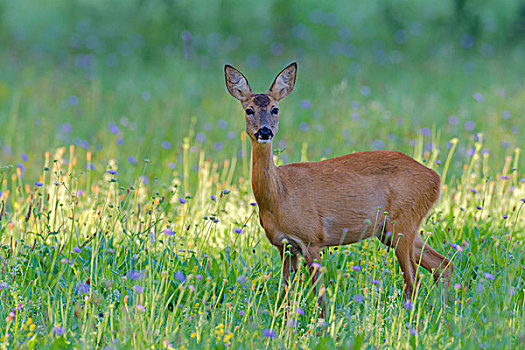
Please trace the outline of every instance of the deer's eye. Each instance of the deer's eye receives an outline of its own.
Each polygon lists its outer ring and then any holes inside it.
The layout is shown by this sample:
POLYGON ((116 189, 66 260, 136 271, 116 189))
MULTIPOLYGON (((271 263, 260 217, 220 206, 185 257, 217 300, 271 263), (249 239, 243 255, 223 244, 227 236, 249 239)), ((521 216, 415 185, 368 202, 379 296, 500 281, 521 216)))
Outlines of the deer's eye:
POLYGON ((273 115, 277 115, 279 111, 279 109, 277 108, 272 108, 271 112, 273 115))
POLYGON ((252 116, 253 114, 254 116, 254 110, 250 108, 246 109, 246 115, 252 116))

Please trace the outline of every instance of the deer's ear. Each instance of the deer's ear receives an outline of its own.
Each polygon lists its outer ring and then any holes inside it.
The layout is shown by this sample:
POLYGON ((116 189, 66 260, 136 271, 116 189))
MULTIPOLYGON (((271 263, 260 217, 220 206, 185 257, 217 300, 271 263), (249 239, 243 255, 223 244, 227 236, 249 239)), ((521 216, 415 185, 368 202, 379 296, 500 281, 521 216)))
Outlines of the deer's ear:
POLYGON ((253 94, 251 89, 246 78, 236 69, 229 65, 225 65, 225 74, 226 86, 230 94, 237 99, 241 101, 245 101, 253 94))
POLYGON ((295 83, 297 68, 297 63, 293 62, 279 73, 275 79, 269 91, 269 93, 274 99, 278 101, 284 98, 291 93, 294 87, 295 83))

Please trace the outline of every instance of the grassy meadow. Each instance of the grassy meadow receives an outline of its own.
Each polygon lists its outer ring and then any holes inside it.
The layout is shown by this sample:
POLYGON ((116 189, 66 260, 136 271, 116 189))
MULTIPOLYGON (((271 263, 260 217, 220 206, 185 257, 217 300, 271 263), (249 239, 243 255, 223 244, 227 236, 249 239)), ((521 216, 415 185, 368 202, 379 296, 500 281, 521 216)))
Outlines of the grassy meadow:
POLYGON ((207 0, 198 5, 184 1, 36 1, 32 4, 0 0, 0 253, 0 349, 194 349, 280 349, 409 349, 516 349, 525 347, 525 169, 521 152, 525 147, 525 5, 521 1, 451 1, 428 3, 414 0, 333 2, 297 1, 246 2, 207 0), (455 269, 446 304, 431 275, 419 268, 423 283, 415 304, 405 304, 402 294, 403 278, 393 250, 373 239, 323 252, 322 271, 327 302, 327 316, 321 320, 305 266, 295 276, 297 288, 282 297, 280 256, 266 239, 251 188, 251 145, 245 133, 242 106, 225 91, 223 66, 230 63, 245 74, 254 90, 265 93, 277 73, 291 61, 298 61, 297 83, 293 93, 280 104, 280 127, 274 143, 276 165, 317 160, 369 149, 401 150, 439 173, 442 178, 442 196, 422 225, 423 237, 433 248, 453 261, 455 269))

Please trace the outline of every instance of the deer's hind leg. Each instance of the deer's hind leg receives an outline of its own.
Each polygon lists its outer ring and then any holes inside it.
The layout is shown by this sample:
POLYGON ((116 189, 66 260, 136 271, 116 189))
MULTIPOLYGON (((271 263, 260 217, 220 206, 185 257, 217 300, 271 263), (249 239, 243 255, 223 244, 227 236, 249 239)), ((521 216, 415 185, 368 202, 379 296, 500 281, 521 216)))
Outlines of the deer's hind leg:
POLYGON ((383 232, 378 236, 382 243, 395 249, 395 253, 404 277, 405 283, 405 299, 412 302, 414 299, 420 284, 417 275, 417 264, 414 252, 414 237, 417 230, 409 225, 405 225, 401 222, 396 222, 395 227, 395 231, 393 225, 389 223, 386 224, 383 232))
POLYGON ((445 301, 446 301, 446 297, 454 269, 453 263, 447 258, 437 252, 425 242, 419 234, 416 234, 414 238, 414 250, 416 261, 419 264, 427 270, 433 275, 435 281, 439 282, 443 279, 444 290, 442 290, 445 301))

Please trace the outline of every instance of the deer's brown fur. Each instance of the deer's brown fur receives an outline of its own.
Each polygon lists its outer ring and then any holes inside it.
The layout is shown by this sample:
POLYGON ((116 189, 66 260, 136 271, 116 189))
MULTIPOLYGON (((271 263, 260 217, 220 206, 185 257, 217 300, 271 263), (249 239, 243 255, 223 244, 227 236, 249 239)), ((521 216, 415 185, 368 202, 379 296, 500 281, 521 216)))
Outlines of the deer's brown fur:
MULTIPOLYGON (((267 94, 253 94, 245 77, 231 66, 225 66, 226 84, 231 94, 240 100, 246 112, 246 130, 252 142, 253 167, 252 172, 252 186, 254 195, 259 207, 260 221, 268 239, 283 254, 285 241, 293 256, 282 256, 284 261, 284 280, 288 280, 290 271, 297 269, 297 255, 303 255, 307 264, 311 266, 314 261, 320 262, 320 251, 323 247, 354 243, 375 236, 385 244, 395 248, 396 256, 404 274, 406 295, 410 300, 417 285, 416 272, 419 264, 433 273, 436 280, 443 276, 449 282, 453 271, 452 263, 423 242, 418 230, 422 221, 438 198, 440 191, 440 178, 438 174, 403 153, 392 151, 363 151, 317 162, 297 163, 276 167, 273 160, 272 139, 277 132, 279 101, 292 91, 295 83, 296 65, 292 63, 278 75, 267 94), (273 132, 269 142, 260 139, 257 133, 264 128, 273 132)), ((318 273, 317 269, 312 269, 316 280, 318 273)))

